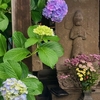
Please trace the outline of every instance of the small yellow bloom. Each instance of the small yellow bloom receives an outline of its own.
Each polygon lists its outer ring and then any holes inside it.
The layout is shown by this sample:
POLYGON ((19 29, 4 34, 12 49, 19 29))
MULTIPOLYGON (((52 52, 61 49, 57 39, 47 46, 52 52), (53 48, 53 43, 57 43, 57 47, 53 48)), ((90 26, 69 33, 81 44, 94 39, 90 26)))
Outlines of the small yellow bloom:
POLYGON ((83 78, 81 76, 80 81, 83 81, 83 78))

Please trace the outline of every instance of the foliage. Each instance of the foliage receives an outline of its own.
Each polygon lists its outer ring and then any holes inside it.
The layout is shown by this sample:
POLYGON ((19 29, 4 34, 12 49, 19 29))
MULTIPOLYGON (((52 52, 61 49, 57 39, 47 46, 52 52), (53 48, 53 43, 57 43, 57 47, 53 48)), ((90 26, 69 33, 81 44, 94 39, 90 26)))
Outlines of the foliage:
POLYGON ((67 59, 65 60, 65 64, 70 70, 71 68, 72 73, 73 71, 74 76, 76 76, 78 80, 76 80, 80 82, 78 83, 80 83, 83 90, 90 90, 93 85, 96 84, 96 83, 99 78, 98 67, 99 65, 97 64, 100 64, 100 55, 92 54, 88 56, 86 55, 79 55, 76 57, 71 59, 67 59))
MULTIPOLYGON (((6 38, 2 35, 0 33, 0 42, 1 40, 0 51, 1 62, 0 65, 0 79, 2 80, 0 84, 7 79, 14 78, 18 80, 20 80, 28 87, 28 91, 27 98, 29 100, 35 100, 31 98, 35 95, 41 94, 43 89, 42 83, 36 78, 27 78, 27 77, 29 73, 28 68, 22 61, 23 60, 33 55, 34 54, 38 53, 38 55, 41 61, 48 66, 51 66, 49 67, 54 68, 54 66, 57 62, 59 57, 63 55, 63 50, 62 46, 58 43, 59 39, 58 36, 50 33, 52 29, 46 30, 44 30, 44 26, 43 27, 43 32, 46 33, 41 35, 42 34, 34 33, 39 31, 34 31, 34 30, 39 28, 37 27, 42 27, 43 26, 34 25, 35 26, 30 26, 28 29, 28 34, 29 38, 25 38, 23 34, 20 32, 15 32, 13 35, 13 40, 15 44, 16 47, 11 49, 8 51, 6 51, 7 44, 6 43, 6 38), (37 46, 36 50, 35 50, 31 52, 27 48, 34 45, 38 45, 37 46), (47 36, 46 34, 47 31, 47 36), (51 34, 48 34, 49 33, 51 34)), ((48 28, 46 25, 45 27, 48 28)), ((40 28, 41 29, 42 31, 42 28, 40 28)))
POLYGON ((0 30, 0 88, 1 95, 0 96, 0 100, 4 100, 5 96, 9 98, 9 96, 11 97, 15 96, 16 91, 20 93, 20 96, 19 94, 13 99, 22 99, 27 97, 27 100, 35 100, 35 96, 41 94, 43 90, 43 86, 42 84, 37 77, 34 77, 29 71, 27 65, 23 63, 23 60, 35 54, 37 54, 41 61, 49 67, 53 69, 58 60, 58 58, 62 56, 63 54, 63 49, 60 43, 59 42, 59 37, 56 35, 54 33, 52 29, 44 25, 38 25, 39 21, 41 21, 42 17, 42 12, 44 7, 45 7, 47 0, 31 0, 31 16, 33 21, 35 25, 29 26, 28 31, 27 29, 28 38, 25 37, 22 32, 18 31, 15 31, 12 36, 13 42, 15 46, 15 48, 13 48, 7 51, 7 40, 5 37, 10 38, 5 34, 7 33, 10 25, 10 33, 11 31, 11 27, 12 27, 10 22, 11 22, 11 0, 0 0, 0 25, 1 23, 0 30), (24 85, 27 87, 27 91, 25 92, 20 92, 22 88, 22 85, 24 85), (32 46, 36 46, 35 50, 31 51, 29 51, 29 47, 31 47, 32 46), (6 91, 3 90, 7 88, 8 88, 9 93, 6 91), (18 85, 17 89, 16 88, 15 83, 18 85), (14 83, 15 80, 16 82, 14 83), (8 94, 11 93, 10 95, 8 94), (13 89, 12 87, 13 85, 13 89))

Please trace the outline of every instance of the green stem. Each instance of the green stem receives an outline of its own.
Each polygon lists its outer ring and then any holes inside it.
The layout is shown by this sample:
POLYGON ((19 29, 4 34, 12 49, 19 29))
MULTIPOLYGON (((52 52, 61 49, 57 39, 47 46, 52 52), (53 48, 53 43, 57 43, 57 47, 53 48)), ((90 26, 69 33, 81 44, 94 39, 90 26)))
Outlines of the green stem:
POLYGON ((37 53, 37 48, 36 50, 31 53, 31 54, 26 57, 27 58, 28 58, 33 55, 37 53))

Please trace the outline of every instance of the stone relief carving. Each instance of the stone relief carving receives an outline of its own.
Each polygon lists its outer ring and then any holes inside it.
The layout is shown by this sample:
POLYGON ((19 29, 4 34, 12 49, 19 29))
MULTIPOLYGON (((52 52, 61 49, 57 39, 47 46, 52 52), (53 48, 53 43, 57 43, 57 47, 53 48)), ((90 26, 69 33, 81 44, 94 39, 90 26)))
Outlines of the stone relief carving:
POLYGON ((84 42, 83 42, 86 38, 86 31, 83 27, 82 25, 83 19, 83 17, 81 11, 77 10, 74 15, 73 20, 73 26, 70 32, 70 39, 72 39, 72 48, 71 57, 75 57, 80 54, 83 54, 84 52, 84 42))
MULTIPOLYGON (((73 18, 73 24, 72 28, 71 28, 69 33, 69 37, 72 41, 72 45, 71 58, 74 57, 75 57, 80 54, 84 54, 85 50, 84 52, 84 40, 86 40, 86 36, 87 32, 86 31, 83 27, 83 16, 81 11, 79 10, 77 10, 74 15, 73 18)), ((80 85, 77 81, 77 79, 74 79, 77 77, 73 76, 73 75, 72 71, 66 68, 66 72, 64 71, 57 72, 59 73, 57 75, 60 87, 64 89, 80 87, 80 85), (72 76, 68 77, 67 76, 68 74, 72 76), (65 76, 62 78, 60 78, 60 76, 65 76)))

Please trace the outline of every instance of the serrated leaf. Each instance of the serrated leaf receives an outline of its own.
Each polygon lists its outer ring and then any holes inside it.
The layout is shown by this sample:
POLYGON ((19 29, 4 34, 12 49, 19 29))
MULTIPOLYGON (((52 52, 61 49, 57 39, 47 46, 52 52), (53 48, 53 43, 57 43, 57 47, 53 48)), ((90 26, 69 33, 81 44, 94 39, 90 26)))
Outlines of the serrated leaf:
POLYGON ((0 0, 0 5, 2 2, 2 0, 0 0))
POLYGON ((37 6, 37 2, 34 1, 36 0, 31 0, 31 2, 30 6, 31 10, 35 10, 37 6))
POLYGON ((6 53, 7 47, 6 39, 1 33, 0 36, 0 56, 2 56, 6 53))
POLYGON ((42 93, 43 89, 43 85, 38 79, 34 78, 26 78, 22 80, 28 88, 28 93, 29 91, 30 95, 38 95, 42 93))
POLYGON ((36 37, 36 34, 33 32, 33 28, 34 30, 37 26, 38 28, 38 25, 33 25, 35 26, 30 26, 27 31, 29 37, 36 37))
POLYGON ((59 41, 59 37, 56 35, 54 36, 44 36, 43 39, 44 41, 48 41, 49 40, 58 42, 59 41))
POLYGON ((4 3, 0 5, 0 8, 6 10, 8 6, 6 3, 4 3))
POLYGON ((46 2, 46 0, 38 0, 37 8, 42 10, 45 6, 46 2))
POLYGON ((4 68, 5 66, 5 64, 4 63, 0 63, 0 79, 3 79, 4 80, 8 78, 9 77, 6 73, 4 68))
POLYGON ((12 1, 10 0, 1 0, 4 2, 2 3, 8 3, 12 1))
POLYGON ((53 69, 58 60, 58 57, 56 52, 53 52, 55 51, 47 47, 40 47, 38 50, 38 54, 41 61, 48 66, 53 69))
POLYGON ((27 77, 29 72, 28 68, 26 64, 22 62, 19 63, 22 69, 22 73, 21 78, 22 79, 27 77))
POLYGON ((33 37, 28 39, 27 40, 25 43, 25 48, 27 48, 33 45, 38 42, 38 38, 33 37))
POLYGON ((0 30, 3 32, 6 30, 9 22, 8 18, 5 16, 3 12, 0 12, 0 30))
POLYGON ((36 100, 34 95, 32 95, 28 93, 27 98, 27 100, 36 100))
POLYGON ((20 79, 22 74, 22 70, 20 65, 19 64, 19 63, 12 61, 8 61, 4 63, 5 67, 4 65, 5 73, 10 77, 8 78, 13 78, 20 79))
POLYGON ((42 17, 42 11, 32 10, 31 13, 32 20, 33 20, 35 24, 36 24, 41 21, 42 17))
POLYGON ((16 61, 20 61, 26 58, 27 55, 30 54, 30 50, 29 52, 26 48, 14 48, 5 53, 3 60, 3 61, 12 60, 16 61))
POLYGON ((62 45, 57 42, 53 41, 51 41, 46 43, 45 43, 41 46, 47 47, 53 50, 57 53, 58 57, 61 57, 64 53, 64 51, 62 45))
POLYGON ((24 34, 18 31, 17 31, 15 32, 14 32, 13 36, 13 40, 16 47, 25 47, 25 43, 27 39, 24 37, 26 36, 22 35, 24 34))

